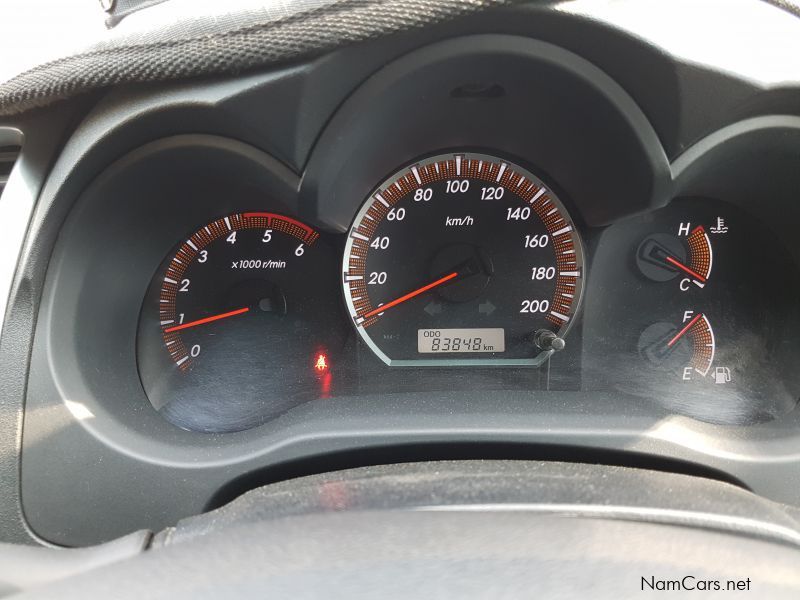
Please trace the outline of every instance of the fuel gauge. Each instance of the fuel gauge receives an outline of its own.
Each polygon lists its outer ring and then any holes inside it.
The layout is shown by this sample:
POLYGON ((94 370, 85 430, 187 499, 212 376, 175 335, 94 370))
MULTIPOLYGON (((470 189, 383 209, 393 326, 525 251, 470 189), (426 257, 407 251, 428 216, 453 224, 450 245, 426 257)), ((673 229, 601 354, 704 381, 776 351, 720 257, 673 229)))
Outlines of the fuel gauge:
POLYGON ((706 377, 711 370, 716 352, 716 344, 713 329, 707 316, 703 313, 696 313, 690 309, 683 312, 682 323, 658 322, 647 327, 639 337, 638 348, 640 355, 651 365, 662 370, 673 371, 684 381, 691 381, 699 376, 706 377))

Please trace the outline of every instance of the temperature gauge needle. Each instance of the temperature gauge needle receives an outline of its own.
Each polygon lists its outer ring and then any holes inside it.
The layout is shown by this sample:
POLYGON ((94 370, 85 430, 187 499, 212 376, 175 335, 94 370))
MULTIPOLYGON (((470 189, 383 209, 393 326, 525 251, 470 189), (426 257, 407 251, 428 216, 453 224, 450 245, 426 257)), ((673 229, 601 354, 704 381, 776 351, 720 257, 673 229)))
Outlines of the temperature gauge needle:
POLYGON ((685 335, 693 325, 703 317, 702 312, 693 318, 667 343, 667 347, 671 347, 685 335))
POLYGON ((701 283, 706 283, 706 278, 696 272, 672 257, 670 256, 665 256, 665 261, 677 268, 685 272, 694 278, 701 283))
POLYGON ((398 305, 454 279, 459 276, 459 272, 455 271, 432 282, 400 297, 375 309, 374 309, 363 315, 365 319, 369 318, 385 311, 388 309, 398 305))
POLYGON ((248 312, 250 309, 246 307, 200 319, 171 327, 164 330, 167 333, 181 330, 216 321, 248 312))

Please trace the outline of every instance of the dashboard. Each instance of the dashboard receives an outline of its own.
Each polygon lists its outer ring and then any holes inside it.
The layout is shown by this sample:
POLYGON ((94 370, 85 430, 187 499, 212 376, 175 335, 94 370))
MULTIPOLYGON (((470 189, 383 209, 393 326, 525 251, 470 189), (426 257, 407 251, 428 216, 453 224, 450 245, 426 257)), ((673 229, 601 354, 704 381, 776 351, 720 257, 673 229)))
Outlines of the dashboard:
POLYGON ((11 295, 11 310, 29 310, 20 494, 26 521, 36 536, 57 544, 85 546, 142 527, 156 528, 216 506, 258 484, 329 469, 421 458, 546 458, 656 467, 730 481, 781 502, 799 505, 800 447, 797 406, 800 395, 800 252, 795 229, 800 217, 800 115, 795 100, 800 78, 772 89, 736 72, 685 60, 613 22, 541 7, 513 6, 478 20, 468 18, 332 51, 316 60, 234 77, 123 88, 76 101, 30 225, 19 274, 33 282, 31 296, 11 295))

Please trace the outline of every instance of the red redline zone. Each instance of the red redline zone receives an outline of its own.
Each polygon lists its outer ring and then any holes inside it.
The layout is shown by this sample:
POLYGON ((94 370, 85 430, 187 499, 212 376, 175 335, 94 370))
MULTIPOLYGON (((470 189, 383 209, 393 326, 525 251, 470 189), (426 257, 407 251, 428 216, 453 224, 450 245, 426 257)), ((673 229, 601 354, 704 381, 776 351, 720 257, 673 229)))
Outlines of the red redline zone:
POLYGON ((313 234, 314 230, 307 225, 293 218, 268 212, 247 212, 242 214, 242 218, 265 217, 271 220, 274 219, 280 220, 295 225, 305 231, 307 237, 313 234))

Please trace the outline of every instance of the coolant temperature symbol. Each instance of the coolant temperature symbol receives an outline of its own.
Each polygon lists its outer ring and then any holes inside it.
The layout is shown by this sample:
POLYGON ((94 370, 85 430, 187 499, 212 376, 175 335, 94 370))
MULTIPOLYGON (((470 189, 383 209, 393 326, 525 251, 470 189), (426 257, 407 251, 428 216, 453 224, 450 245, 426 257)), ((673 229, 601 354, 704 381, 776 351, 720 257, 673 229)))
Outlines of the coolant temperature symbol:
POLYGON ((728 232, 728 227, 726 226, 724 218, 717 216, 716 226, 713 226, 709 229, 712 234, 724 234, 728 232))

